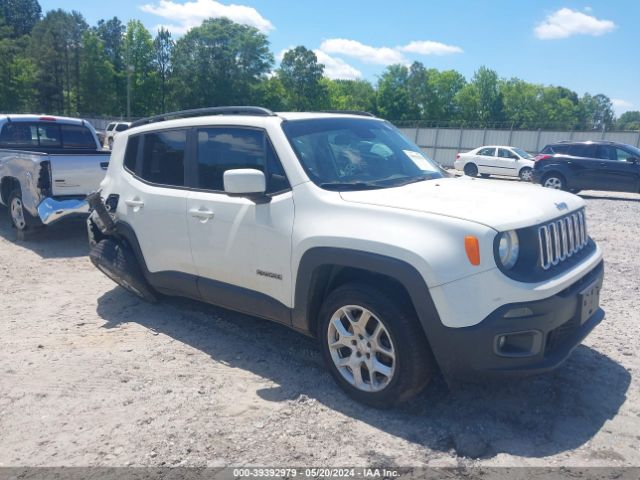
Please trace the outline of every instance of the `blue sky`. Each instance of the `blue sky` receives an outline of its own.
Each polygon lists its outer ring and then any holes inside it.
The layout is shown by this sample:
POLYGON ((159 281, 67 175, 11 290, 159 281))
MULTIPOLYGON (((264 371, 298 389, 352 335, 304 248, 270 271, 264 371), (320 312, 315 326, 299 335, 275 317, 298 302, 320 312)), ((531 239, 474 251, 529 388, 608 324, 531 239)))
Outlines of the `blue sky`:
POLYGON ((458 70, 469 79, 479 66, 485 65, 497 71, 501 77, 518 77, 531 82, 566 86, 580 93, 603 93, 613 99, 617 114, 630 110, 640 110, 640 0, 537 1, 499 0, 490 1, 452 0, 433 2, 414 0, 394 1, 364 0, 129 0, 90 1, 66 0, 39 0, 44 11, 56 8, 80 11, 90 24, 116 15, 124 21, 134 18, 139 19, 154 33, 158 25, 167 25, 177 36, 206 16, 225 15, 239 22, 253 25, 268 34, 275 57, 291 46, 302 45, 315 50, 330 76, 337 78, 363 78, 374 82, 387 64, 419 60, 429 67, 458 70))

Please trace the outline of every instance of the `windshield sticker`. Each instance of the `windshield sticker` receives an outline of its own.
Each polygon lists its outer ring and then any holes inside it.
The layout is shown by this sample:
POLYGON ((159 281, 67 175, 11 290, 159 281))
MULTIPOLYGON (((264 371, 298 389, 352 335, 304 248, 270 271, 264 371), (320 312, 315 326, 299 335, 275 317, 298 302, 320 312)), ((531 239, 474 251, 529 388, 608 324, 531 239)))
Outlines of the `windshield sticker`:
POLYGON ((408 158, 413 161, 414 164, 423 171, 437 172, 437 169, 428 161, 427 161, 423 155, 417 152, 409 150, 402 150, 408 158))

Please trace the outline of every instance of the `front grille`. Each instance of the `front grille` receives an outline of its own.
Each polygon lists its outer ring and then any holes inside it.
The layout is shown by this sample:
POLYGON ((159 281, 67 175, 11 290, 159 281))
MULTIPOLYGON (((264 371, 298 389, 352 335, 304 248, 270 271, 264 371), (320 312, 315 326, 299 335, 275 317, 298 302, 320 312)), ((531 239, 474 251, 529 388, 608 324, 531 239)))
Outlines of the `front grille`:
POLYGON ((588 243, 588 238, 584 210, 581 210, 544 225, 538 228, 539 252, 540 265, 544 270, 548 270, 581 251, 588 243))

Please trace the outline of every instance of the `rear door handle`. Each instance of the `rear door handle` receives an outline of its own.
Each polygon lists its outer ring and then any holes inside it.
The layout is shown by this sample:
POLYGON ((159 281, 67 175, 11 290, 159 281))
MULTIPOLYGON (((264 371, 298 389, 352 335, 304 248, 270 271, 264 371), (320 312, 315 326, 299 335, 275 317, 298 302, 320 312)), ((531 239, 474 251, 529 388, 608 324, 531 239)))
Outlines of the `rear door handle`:
POLYGON ((202 220, 206 220, 214 217, 214 212, 210 210, 204 209, 192 209, 190 210, 189 211, 191 215, 191 216, 202 219, 202 220))
POLYGON ((125 204, 131 207, 136 207, 140 208, 144 206, 144 202, 140 200, 132 199, 128 199, 130 200, 125 200, 125 204))

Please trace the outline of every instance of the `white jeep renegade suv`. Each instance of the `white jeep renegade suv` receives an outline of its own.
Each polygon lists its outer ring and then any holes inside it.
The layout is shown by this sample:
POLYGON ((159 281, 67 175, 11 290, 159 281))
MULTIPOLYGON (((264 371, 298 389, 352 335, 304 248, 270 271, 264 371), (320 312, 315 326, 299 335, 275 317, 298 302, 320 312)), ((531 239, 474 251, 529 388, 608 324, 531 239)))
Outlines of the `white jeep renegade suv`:
POLYGON ((107 176, 90 202, 94 210, 89 220, 92 262, 108 276, 138 296, 153 301, 159 294, 188 297, 278 322, 318 339, 323 356, 335 380, 354 398, 375 406, 387 406, 406 400, 422 390, 438 367, 447 379, 543 372, 559 365, 604 316, 598 302, 603 276, 602 252, 587 234, 583 200, 574 195, 529 185, 450 177, 385 120, 357 113, 275 113, 256 107, 222 107, 170 114, 140 121, 116 137, 107 176))

